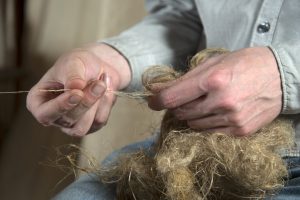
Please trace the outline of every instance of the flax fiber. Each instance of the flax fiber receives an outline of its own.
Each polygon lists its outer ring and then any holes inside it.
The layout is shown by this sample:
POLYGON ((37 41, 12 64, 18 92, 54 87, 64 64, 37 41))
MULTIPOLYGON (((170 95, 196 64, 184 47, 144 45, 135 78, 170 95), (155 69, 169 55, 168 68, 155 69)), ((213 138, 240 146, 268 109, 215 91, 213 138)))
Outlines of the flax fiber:
MULTIPOLYGON (((97 171, 102 182, 109 184, 116 184, 118 200, 209 200, 262 199, 267 195, 273 195, 283 186, 284 180, 288 175, 286 166, 278 152, 282 149, 293 147, 294 133, 291 122, 282 118, 277 119, 251 136, 245 137, 237 137, 219 132, 215 133, 193 130, 188 127, 185 121, 179 121, 167 110, 162 122, 160 135, 153 148, 120 156, 116 162, 101 167, 97 171)), ((182 75, 168 67, 156 66, 145 72, 143 76, 143 82, 148 94, 155 84, 173 81, 182 75)), ((203 62, 209 57, 228 52, 223 49, 207 49, 194 56, 190 62, 191 70, 203 62)))

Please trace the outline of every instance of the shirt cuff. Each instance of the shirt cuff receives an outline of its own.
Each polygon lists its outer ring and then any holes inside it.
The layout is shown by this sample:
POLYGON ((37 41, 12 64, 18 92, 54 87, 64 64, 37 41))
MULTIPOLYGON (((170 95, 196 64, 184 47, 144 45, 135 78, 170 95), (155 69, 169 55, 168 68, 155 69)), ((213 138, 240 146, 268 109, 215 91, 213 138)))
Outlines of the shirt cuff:
POLYGON ((299 82, 298 78, 299 74, 299 70, 294 64, 294 60, 289 51, 288 51, 279 44, 274 44, 270 46, 270 47, 277 61, 277 63, 281 78, 282 89, 283 95, 283 104, 281 113, 284 114, 295 114, 300 113, 300 101, 299 82))
POLYGON ((140 54, 139 56, 139 49, 143 48, 147 48, 142 42, 137 39, 134 39, 134 37, 112 37, 98 42, 100 42, 110 46, 116 50, 127 60, 131 70, 131 81, 127 88, 123 90, 130 91, 140 91, 142 88, 141 79, 142 75, 146 68, 152 65, 154 65, 155 61, 156 60, 154 56, 150 54, 144 55, 146 54, 140 54))

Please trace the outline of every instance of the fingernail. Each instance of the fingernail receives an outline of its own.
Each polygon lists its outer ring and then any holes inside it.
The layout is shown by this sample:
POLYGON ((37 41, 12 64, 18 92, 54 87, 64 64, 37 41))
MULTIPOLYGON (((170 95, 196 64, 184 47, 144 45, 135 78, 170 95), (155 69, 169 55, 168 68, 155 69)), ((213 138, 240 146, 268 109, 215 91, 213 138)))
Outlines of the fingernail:
POLYGON ((102 80, 103 82, 105 74, 106 73, 104 73, 100 75, 99 80, 102 80))
POLYGON ((110 77, 106 74, 108 73, 104 73, 100 76, 99 80, 103 81, 105 84, 108 89, 110 85, 110 77))
POLYGON ((110 88, 111 82, 111 81, 110 77, 106 74, 104 74, 104 78, 103 79, 105 83, 107 88, 110 88))
POLYGON ((98 96, 102 94, 105 90, 104 86, 99 84, 95 84, 92 88, 92 90, 91 91, 94 96, 98 96))
POLYGON ((79 103, 80 102, 82 97, 78 95, 72 95, 69 99, 69 103, 74 105, 79 103))

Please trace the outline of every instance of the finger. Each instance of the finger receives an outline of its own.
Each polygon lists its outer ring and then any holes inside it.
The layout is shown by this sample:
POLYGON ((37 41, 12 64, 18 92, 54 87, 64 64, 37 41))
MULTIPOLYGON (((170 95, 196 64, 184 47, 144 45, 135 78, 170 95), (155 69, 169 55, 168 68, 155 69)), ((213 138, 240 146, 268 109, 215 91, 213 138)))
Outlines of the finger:
POLYGON ((207 96, 203 96, 193 101, 183 105, 171 110, 175 117, 180 120, 192 120, 197 119, 213 114, 213 104, 208 104, 207 106, 207 96))
POLYGON ((173 80, 166 82, 152 83, 148 85, 147 84, 147 89, 148 89, 152 92, 150 93, 157 94, 163 90, 166 89, 175 84, 176 81, 179 81, 179 79, 175 79, 177 80, 173 80))
POLYGON ((78 90, 72 90, 70 91, 64 92, 64 93, 53 99, 46 102, 35 108, 33 112, 32 112, 35 117, 41 124, 46 125, 50 125, 50 124, 75 107, 79 104, 83 97, 83 95, 82 91, 78 90))
POLYGON ((193 100, 207 93, 210 89, 210 83, 213 83, 212 86, 217 85, 222 85, 223 81, 218 80, 220 76, 209 76, 209 74, 205 73, 205 70, 214 65, 217 65, 220 61, 225 55, 226 54, 214 56, 206 60, 197 67, 191 70, 176 80, 165 83, 158 83, 153 86, 155 93, 159 91, 158 95, 149 98, 149 102, 148 100, 149 107, 155 110, 170 109, 174 108, 193 100))
POLYGON ((159 93, 153 97, 149 99, 148 106, 154 110, 171 109, 175 108, 192 101, 206 94, 207 91, 204 84, 203 85, 204 81, 201 81, 201 77, 197 76, 194 76, 189 79, 186 79, 175 82, 175 84, 164 90, 163 90, 159 93))
POLYGON ((213 104, 213 100, 206 99, 203 101, 198 100, 185 105, 178 108, 173 111, 174 115, 181 120, 187 120, 189 124, 192 128, 199 129, 209 129, 221 126, 235 127, 239 128, 242 127, 250 121, 251 119, 256 118, 259 113, 261 113, 260 107, 256 106, 262 103, 251 101, 253 102, 244 102, 244 106, 240 106, 240 109, 234 109, 226 104, 215 104, 218 106, 211 107, 213 104))
POLYGON ((209 57, 203 61, 199 63, 196 67, 194 65, 194 68, 190 69, 190 71, 182 76, 182 79, 188 79, 196 74, 202 73, 202 72, 206 70, 212 66, 216 65, 216 64, 220 63, 220 62, 226 55, 227 54, 222 54, 220 55, 215 55, 211 57, 209 57))
MULTIPOLYGON (((112 107, 114 104, 116 100, 116 96, 112 93, 105 93, 105 95, 100 99, 94 121, 91 128, 90 127, 89 133, 95 132, 96 131, 100 129, 104 126, 105 126, 108 120, 112 107)), ((111 77, 108 74, 104 73, 103 78, 104 81, 107 87, 107 90, 113 91, 115 90, 113 85, 111 81, 111 77)))
POLYGON ((83 115, 85 113, 89 110, 90 110, 93 105, 99 100, 101 96, 103 96, 106 90, 106 86, 102 80, 98 80, 93 82, 86 87, 83 92, 84 92, 84 96, 80 103, 73 109, 65 115, 64 119, 70 123, 71 124, 75 124, 75 122, 79 120, 83 115))
POLYGON ((95 103, 88 111, 84 113, 78 122, 71 128, 61 128, 62 131, 67 134, 71 136, 78 137, 82 137, 87 134, 92 125, 92 124, 94 120, 95 114, 97 110, 98 103, 95 103))
POLYGON ((278 107, 276 106, 272 106, 266 110, 260 112, 253 115, 252 116, 247 122, 247 123, 242 126, 236 127, 235 126, 231 133, 237 136, 246 136, 250 135, 254 133, 263 127, 270 123, 275 119, 278 114, 278 110, 277 112, 278 107))
POLYGON ((63 115, 62 117, 59 118, 52 123, 52 125, 57 126, 55 127, 66 128, 70 128, 74 126, 75 125, 70 122, 64 119, 63 115))
POLYGON ((228 120, 227 115, 217 114, 215 115, 213 115, 206 117, 198 119, 192 120, 187 121, 188 126, 191 128, 200 130, 213 129, 213 128, 229 126, 230 125, 228 120))
POLYGON ((214 127, 216 128, 206 129, 206 131, 213 133, 221 133, 231 135, 235 135, 233 134, 235 129, 237 128, 233 127, 214 127))
POLYGON ((151 91, 155 93, 157 93, 163 89, 165 89, 173 85, 175 82, 180 81, 187 79, 189 79, 194 76, 200 73, 210 67, 219 63, 220 61, 226 55, 222 54, 224 55, 221 55, 210 57, 197 65, 197 66, 178 78, 178 79, 167 82, 161 83, 157 83, 151 84, 151 91))
POLYGON ((251 131, 249 129, 248 131, 248 126, 242 127, 236 127, 231 126, 227 127, 217 127, 209 129, 207 129, 205 130, 214 133, 222 133, 235 136, 238 137, 244 137, 249 135, 253 133, 259 129, 255 129, 251 131))
POLYGON ((43 92, 40 90, 46 90, 44 91, 51 89, 51 90, 62 89, 63 87, 63 85, 59 83, 49 82, 39 82, 31 89, 27 96, 26 103, 26 105, 29 111, 33 112, 37 111, 41 104, 42 104, 60 95, 62 93, 54 92, 56 93, 47 92, 43 92))
POLYGON ((94 121, 90 130, 89 129, 89 133, 95 132, 104 126, 105 126, 108 120, 112 107, 115 102, 116 98, 112 93, 106 93, 106 95, 102 97, 99 101, 98 109, 97 110, 94 121))
POLYGON ((241 126, 233 126, 221 127, 217 127, 209 129, 209 131, 214 132, 218 132, 233 135, 239 137, 243 137, 248 136, 254 133, 264 126, 271 122, 274 119, 268 118, 267 117, 267 121, 263 116, 262 118, 263 113, 262 113, 254 117, 250 120, 245 125, 241 126))
POLYGON ((251 114, 257 111, 257 108, 259 104, 252 99, 248 100, 246 99, 242 99, 236 95, 232 94, 227 94, 225 89, 221 91, 211 91, 206 95, 204 95, 197 99, 193 101, 189 102, 174 109, 173 108, 173 112, 176 117, 181 120, 191 120, 195 119, 202 118, 208 115, 215 114, 236 113, 240 113, 245 109, 244 115, 246 116, 251 114))

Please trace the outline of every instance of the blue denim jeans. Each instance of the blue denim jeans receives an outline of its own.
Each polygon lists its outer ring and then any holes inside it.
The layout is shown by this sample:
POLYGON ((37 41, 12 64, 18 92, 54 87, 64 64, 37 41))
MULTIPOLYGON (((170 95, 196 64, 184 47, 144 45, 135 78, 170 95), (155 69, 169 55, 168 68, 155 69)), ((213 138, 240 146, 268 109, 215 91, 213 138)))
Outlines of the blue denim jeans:
MULTIPOLYGON (((92 173, 87 175, 83 176, 69 186, 63 191, 54 198, 54 200, 115 200, 115 185, 104 185, 100 182, 98 177, 92 173)), ((286 184, 286 186, 275 196, 269 197, 265 200, 300 200, 300 157, 290 157, 285 159, 287 163, 290 167, 289 171, 290 175, 289 179, 286 184)), ((147 140, 127 146, 122 149, 118 151, 114 152, 105 159, 103 164, 110 162, 117 158, 119 154, 123 153, 136 151, 142 149, 148 149, 154 143, 154 137, 147 140)))

